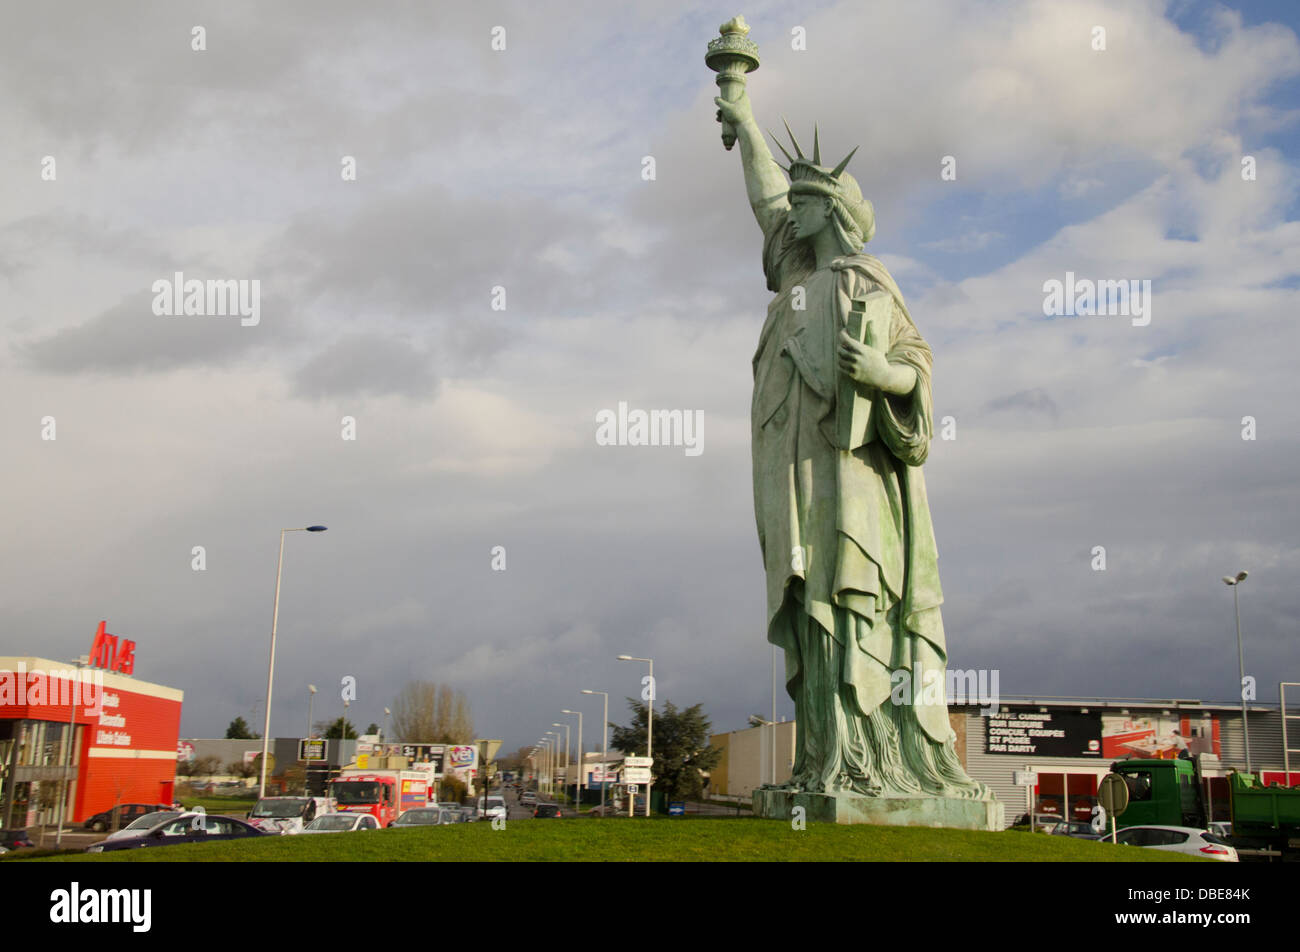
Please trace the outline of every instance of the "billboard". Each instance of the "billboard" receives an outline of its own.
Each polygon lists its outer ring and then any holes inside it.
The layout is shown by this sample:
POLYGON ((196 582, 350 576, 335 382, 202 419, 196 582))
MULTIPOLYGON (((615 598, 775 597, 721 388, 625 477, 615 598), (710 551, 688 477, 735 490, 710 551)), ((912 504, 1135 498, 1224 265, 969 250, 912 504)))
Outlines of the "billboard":
POLYGON ((446 747, 444 767, 444 774, 456 775, 467 782, 475 775, 478 762, 477 748, 472 745, 456 745, 446 747))
POLYGON ((1000 712, 987 718, 986 733, 986 753, 1029 756, 1102 758, 1102 730, 1100 715, 1066 710, 1042 711, 1037 708, 1013 708, 1003 707, 1000 712))
POLYGON ((414 743, 404 743, 382 745, 385 755, 405 757, 410 765, 430 763, 434 765, 434 771, 436 775, 441 776, 443 772, 446 746, 442 744, 414 743))
POLYGON ((1180 756, 1192 757, 1201 753, 1220 755, 1220 739, 1218 718, 1208 713, 1189 716, 1167 714, 1133 716, 1132 715, 1102 715, 1102 738, 1103 756, 1109 760, 1140 759, 1174 759, 1180 756))

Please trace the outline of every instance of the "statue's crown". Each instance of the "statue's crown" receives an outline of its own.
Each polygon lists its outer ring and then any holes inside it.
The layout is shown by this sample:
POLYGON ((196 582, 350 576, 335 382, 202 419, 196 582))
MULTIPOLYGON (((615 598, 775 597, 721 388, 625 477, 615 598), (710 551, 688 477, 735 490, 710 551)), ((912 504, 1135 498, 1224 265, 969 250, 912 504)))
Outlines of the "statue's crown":
POLYGON ((791 184, 790 191, 797 193, 814 193, 837 197, 843 197, 841 175, 857 150, 856 146, 835 168, 828 168, 821 165, 819 141, 817 127, 814 127, 814 140, 813 155, 811 159, 805 157, 788 124, 782 119, 796 154, 793 158, 773 134, 773 139, 789 162, 789 166, 780 166, 789 176, 791 184))

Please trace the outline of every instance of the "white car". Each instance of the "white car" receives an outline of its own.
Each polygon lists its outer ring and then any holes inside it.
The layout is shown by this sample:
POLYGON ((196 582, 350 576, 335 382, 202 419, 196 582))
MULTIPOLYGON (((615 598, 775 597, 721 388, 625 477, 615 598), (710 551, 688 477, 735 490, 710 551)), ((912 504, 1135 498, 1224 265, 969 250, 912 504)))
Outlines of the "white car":
MULTIPOLYGON (((1117 832, 1116 843, 1182 853, 1229 862, 1239 862, 1237 851, 1221 837, 1208 831, 1189 827, 1149 825, 1129 827, 1117 832)), ((1109 842, 1109 837, 1103 837, 1104 842, 1109 842)))
POLYGON ((373 830, 379 829, 379 823, 372 814, 352 813, 326 813, 315 818, 303 828, 302 834, 347 832, 373 830))
POLYGON ((486 806, 483 815, 485 819, 507 819, 508 810, 504 798, 499 796, 488 796, 486 806))

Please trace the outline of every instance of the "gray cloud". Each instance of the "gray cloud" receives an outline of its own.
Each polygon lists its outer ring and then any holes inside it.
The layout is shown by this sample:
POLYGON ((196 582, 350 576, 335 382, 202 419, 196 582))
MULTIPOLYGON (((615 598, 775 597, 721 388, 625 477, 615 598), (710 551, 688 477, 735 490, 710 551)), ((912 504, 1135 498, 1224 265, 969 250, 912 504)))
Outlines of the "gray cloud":
POLYGON ((437 380, 428 356, 407 341, 361 333, 342 338, 311 358, 296 375, 296 392, 307 397, 398 394, 414 398, 428 397, 436 388, 437 380))

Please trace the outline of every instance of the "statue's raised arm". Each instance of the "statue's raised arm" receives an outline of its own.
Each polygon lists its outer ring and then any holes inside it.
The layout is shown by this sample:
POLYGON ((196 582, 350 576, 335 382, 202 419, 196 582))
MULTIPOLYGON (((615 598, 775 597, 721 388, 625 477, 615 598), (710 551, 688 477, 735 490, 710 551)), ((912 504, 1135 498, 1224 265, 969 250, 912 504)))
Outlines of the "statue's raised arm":
POLYGON ((748 195, 752 209, 765 234, 780 223, 789 207, 787 183, 766 144, 755 120, 746 91, 746 74, 759 68, 758 47, 748 38, 749 28, 742 16, 738 16, 719 27, 720 36, 711 41, 705 58, 708 66, 716 72, 720 96, 714 99, 718 107, 717 120, 723 124, 722 138, 725 147, 730 151, 736 140, 740 140, 742 162, 748 195))
POLYGON ((732 124, 741 147, 741 157, 748 198, 754 214, 765 234, 782 221, 790 207, 788 196, 789 186, 780 167, 771 153, 755 120, 747 93, 742 89, 737 100, 730 102, 720 97, 714 99, 718 105, 720 119, 732 124))

